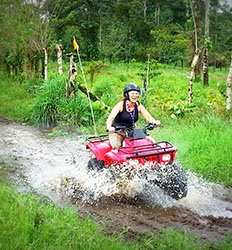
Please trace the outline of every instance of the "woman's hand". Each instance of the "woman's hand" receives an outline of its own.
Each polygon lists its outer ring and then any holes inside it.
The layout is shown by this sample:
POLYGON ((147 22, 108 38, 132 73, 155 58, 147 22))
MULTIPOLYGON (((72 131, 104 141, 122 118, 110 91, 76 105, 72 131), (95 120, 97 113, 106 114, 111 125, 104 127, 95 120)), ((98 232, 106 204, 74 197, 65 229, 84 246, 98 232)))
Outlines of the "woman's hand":
POLYGON ((114 133, 115 132, 115 128, 111 126, 109 127, 107 127, 107 131, 110 133, 114 133))
POLYGON ((152 119, 154 120, 150 121, 151 123, 155 124, 155 126, 159 127, 161 124, 162 123, 158 120, 152 119))

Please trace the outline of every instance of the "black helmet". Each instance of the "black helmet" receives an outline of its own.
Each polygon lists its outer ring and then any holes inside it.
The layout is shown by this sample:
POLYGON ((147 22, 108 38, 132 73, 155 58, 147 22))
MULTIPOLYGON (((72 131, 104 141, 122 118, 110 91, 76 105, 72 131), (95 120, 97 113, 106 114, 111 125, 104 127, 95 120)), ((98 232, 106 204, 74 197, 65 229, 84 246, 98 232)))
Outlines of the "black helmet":
POLYGON ((128 83, 124 88, 124 89, 123 93, 125 97, 129 94, 127 93, 131 91, 136 91, 140 93, 141 92, 139 87, 134 83, 132 82, 133 83, 128 83))

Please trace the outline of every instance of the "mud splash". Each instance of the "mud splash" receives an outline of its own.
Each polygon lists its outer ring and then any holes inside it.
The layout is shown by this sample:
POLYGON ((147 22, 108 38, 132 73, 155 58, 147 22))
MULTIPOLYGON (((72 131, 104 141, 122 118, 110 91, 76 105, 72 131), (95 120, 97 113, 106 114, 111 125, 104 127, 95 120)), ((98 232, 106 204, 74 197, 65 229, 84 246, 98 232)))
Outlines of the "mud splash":
POLYGON ((124 166, 123 171, 111 170, 115 173, 105 170, 98 172, 87 170, 87 165, 90 155, 85 149, 85 139, 77 136, 48 139, 43 133, 33 128, 4 121, 0 121, 0 163, 4 163, 11 167, 9 173, 10 177, 21 191, 32 191, 48 197, 59 205, 68 200, 75 204, 81 214, 92 214, 106 223, 111 231, 120 230, 125 227, 134 233, 148 232, 166 227, 176 227, 195 232, 203 238, 212 239, 219 239, 232 228, 232 195, 230 190, 218 185, 206 182, 189 172, 189 191, 186 198, 176 201, 165 195, 158 187, 148 186, 145 180, 131 170, 130 166, 124 166), (128 173, 133 176, 128 177, 128 173))

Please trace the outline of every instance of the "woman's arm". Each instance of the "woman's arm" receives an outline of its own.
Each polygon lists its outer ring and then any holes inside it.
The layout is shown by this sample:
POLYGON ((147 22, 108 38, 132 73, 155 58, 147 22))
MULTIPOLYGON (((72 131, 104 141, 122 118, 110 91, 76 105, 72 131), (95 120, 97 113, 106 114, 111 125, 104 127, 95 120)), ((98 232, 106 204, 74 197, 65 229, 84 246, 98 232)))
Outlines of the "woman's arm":
POLYGON ((159 126, 160 125, 160 121, 153 118, 152 116, 145 108, 141 103, 138 108, 139 112, 141 112, 142 115, 147 122, 153 123, 159 126))
POLYGON ((106 123, 107 130, 110 132, 114 132, 114 127, 113 129, 112 124, 117 114, 123 110, 123 101, 122 101, 118 103, 117 103, 114 107, 109 115, 107 120, 106 123))

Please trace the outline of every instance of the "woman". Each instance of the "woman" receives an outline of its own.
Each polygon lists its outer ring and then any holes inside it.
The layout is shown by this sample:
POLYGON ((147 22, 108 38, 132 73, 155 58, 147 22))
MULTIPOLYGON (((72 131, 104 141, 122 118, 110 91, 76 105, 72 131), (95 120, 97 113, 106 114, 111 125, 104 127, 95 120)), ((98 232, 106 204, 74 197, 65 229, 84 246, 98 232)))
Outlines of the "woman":
POLYGON ((142 104, 139 103, 140 89, 135 83, 130 83, 125 86, 124 91, 124 100, 119 102, 115 106, 112 110, 106 122, 107 129, 109 132, 109 140, 112 148, 116 149, 120 148, 125 137, 126 136, 124 132, 116 133, 115 130, 115 126, 125 126, 128 128, 134 128, 136 122, 137 122, 140 112, 147 122, 153 123, 159 126, 160 124, 160 120, 155 120, 142 104))

